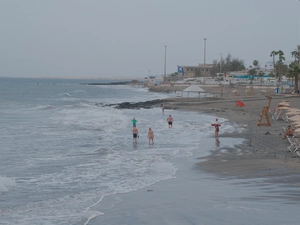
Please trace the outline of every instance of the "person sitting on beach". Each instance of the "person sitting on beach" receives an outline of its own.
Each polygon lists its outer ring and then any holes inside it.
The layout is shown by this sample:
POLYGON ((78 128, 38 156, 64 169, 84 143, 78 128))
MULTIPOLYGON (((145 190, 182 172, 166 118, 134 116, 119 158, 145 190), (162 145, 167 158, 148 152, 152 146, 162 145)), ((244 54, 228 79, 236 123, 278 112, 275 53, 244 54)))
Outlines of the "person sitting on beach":
POLYGON ((294 132, 290 125, 288 125, 288 129, 286 130, 285 135, 283 139, 286 139, 288 137, 293 137, 293 132, 294 132))
POLYGON ((150 128, 149 127, 148 136, 148 141, 149 139, 148 143, 150 146, 150 140, 152 140, 152 144, 154 144, 154 133, 152 129, 150 128))
POLYGON ((132 121, 133 127, 136 126, 137 120, 136 121, 135 116, 132 121))
POLYGON ((137 140, 138 134, 138 130, 136 126, 134 126, 132 130, 133 136, 133 143, 136 143, 137 142, 136 138, 137 140))
POLYGON ((171 128, 172 128, 173 119, 171 115, 169 115, 167 119, 167 121, 170 129, 171 128))

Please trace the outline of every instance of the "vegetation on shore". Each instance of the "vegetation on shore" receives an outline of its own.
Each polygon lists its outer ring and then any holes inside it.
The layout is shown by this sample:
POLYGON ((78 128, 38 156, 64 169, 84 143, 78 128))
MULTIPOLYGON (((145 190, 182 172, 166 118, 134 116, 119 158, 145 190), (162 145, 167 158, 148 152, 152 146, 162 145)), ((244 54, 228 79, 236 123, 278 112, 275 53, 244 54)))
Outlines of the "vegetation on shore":
MULTIPOLYGON (((269 75, 270 77, 274 77, 278 79, 278 81, 282 81, 282 75, 292 79, 292 84, 294 87, 294 91, 299 90, 300 68, 300 44, 290 53, 294 60, 290 64, 286 64, 286 61, 283 50, 274 50, 270 53, 270 57, 272 57, 273 61, 273 71, 269 75)), ((212 67, 210 71, 211 76, 216 76, 216 74, 220 72, 225 74, 231 71, 241 71, 246 69, 244 62, 244 60, 234 57, 229 53, 223 60, 222 56, 220 60, 213 60, 212 67)), ((265 74, 263 70, 261 70, 259 60, 254 60, 252 65, 249 66, 248 70, 248 74, 253 76, 256 75, 262 78, 265 74)), ((202 76, 200 68, 195 70, 195 77, 199 77, 202 76)), ((171 76, 180 76, 180 74, 176 72, 171 74, 171 76)))

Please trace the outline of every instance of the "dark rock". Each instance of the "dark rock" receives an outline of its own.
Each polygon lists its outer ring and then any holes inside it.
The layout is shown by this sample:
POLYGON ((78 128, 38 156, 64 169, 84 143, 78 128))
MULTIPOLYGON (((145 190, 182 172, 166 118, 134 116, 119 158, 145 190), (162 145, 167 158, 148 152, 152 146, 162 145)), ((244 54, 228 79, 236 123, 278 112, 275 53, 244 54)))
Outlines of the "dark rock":
POLYGON ((160 106, 162 102, 163 103, 166 101, 164 100, 157 99, 157 100, 148 101, 144 102, 140 102, 134 103, 130 102, 126 102, 114 104, 110 104, 102 105, 97 103, 96 105, 98 105, 104 107, 114 107, 118 109, 142 109, 140 108, 148 109, 152 108, 154 106, 160 106))

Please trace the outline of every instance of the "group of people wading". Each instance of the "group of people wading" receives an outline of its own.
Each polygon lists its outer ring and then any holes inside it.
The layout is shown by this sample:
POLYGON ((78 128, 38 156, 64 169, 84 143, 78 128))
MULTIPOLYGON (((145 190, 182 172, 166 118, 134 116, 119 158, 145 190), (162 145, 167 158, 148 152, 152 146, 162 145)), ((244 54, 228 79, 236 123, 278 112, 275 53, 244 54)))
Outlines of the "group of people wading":
MULTIPOLYGON (((138 131, 137 125, 136 127, 137 121, 135 117, 134 117, 132 121, 133 127, 132 131, 133 137, 133 143, 137 143, 137 138, 139 138, 138 131)), ((152 129, 153 128, 149 128, 148 133, 148 143, 150 146, 150 143, 154 144, 154 133, 152 129)), ((219 131, 219 127, 221 126, 219 122, 218 123, 218 118, 216 118, 216 122, 214 124, 210 124, 215 127, 215 137, 217 141, 219 131)), ((166 119, 168 123, 168 128, 172 128, 173 122, 173 118, 170 114, 166 119)), ((161 104, 162 112, 163 116, 164 114, 164 104, 161 104)))
MULTIPOLYGON (((137 143, 137 138, 139 138, 138 131, 138 129, 136 125, 137 121, 135 117, 134 117, 132 121, 133 127, 132 131, 133 137, 133 143, 137 143)), ((154 143, 154 133, 152 129, 153 128, 149 128, 148 133, 148 143, 150 146, 150 141, 153 145, 154 143)), ((170 114, 167 119, 169 129, 170 128, 172 128, 173 120, 172 116, 170 114)), ((164 115, 164 110, 163 113, 164 115)))

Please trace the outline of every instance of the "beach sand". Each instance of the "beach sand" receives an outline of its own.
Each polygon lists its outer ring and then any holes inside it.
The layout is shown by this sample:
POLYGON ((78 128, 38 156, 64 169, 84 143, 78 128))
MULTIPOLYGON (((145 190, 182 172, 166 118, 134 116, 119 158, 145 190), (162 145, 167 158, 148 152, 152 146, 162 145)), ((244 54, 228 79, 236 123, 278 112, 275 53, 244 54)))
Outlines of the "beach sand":
MULTIPOLYGON (((300 164, 300 158, 294 153, 287 151, 288 141, 283 139, 283 130, 288 124, 282 120, 271 120, 271 126, 257 126, 259 118, 263 108, 268 105, 269 101, 267 97, 261 95, 249 96, 226 96, 202 100, 181 98, 166 99, 164 103, 166 109, 191 110, 212 114, 218 117, 227 119, 228 122, 242 125, 244 129, 239 133, 223 133, 221 128, 219 134, 219 139, 221 143, 228 138, 242 138, 246 140, 241 144, 232 148, 215 148, 208 157, 198 157, 197 152, 192 156, 175 160, 178 171, 175 179, 161 181, 148 187, 129 193, 119 195, 105 199, 100 210, 104 215, 93 220, 88 224, 128 224, 132 225, 149 224, 208 224, 212 225, 243 224, 284 224, 293 225, 299 224, 298 213, 300 209, 299 201, 300 197, 300 178, 299 174, 300 164), (245 103, 245 107, 236 107, 237 98, 245 103), (114 202, 118 202, 113 208, 114 202)), ((300 98, 292 95, 273 95, 269 109, 275 109, 280 101, 286 100, 290 102, 290 106, 300 108, 300 98)))
MULTIPOLYGON (((177 99, 171 99, 172 101, 165 104, 165 108, 174 108, 180 110, 194 110, 206 113, 213 114, 217 117, 222 117, 233 123, 243 124, 245 128, 243 133, 224 134, 221 127, 219 134, 219 140, 223 137, 241 137, 246 139, 243 145, 238 146, 234 149, 231 149, 225 153, 213 154, 207 157, 205 162, 199 163, 199 168, 206 171, 225 175, 244 177, 256 177, 273 176, 297 174, 300 168, 300 158, 294 153, 286 150, 289 145, 288 140, 283 140, 284 132, 283 127, 287 127, 288 123, 281 119, 277 120, 272 120, 272 114, 269 112, 269 118, 272 126, 257 126, 263 107, 268 106, 269 102, 268 98, 264 96, 254 96, 250 97, 236 96, 222 97, 222 100, 218 99, 211 100, 207 98, 206 102, 188 102, 177 99), (245 103, 245 107, 236 107, 236 101, 238 99, 245 103), (237 151, 241 151, 243 154, 236 154, 237 151)), ((300 98, 295 96, 273 96, 271 100, 270 109, 274 109, 278 106, 279 102, 286 101, 290 101, 290 107, 300 108, 300 98)), ((268 123, 264 115, 263 123, 268 123)))

